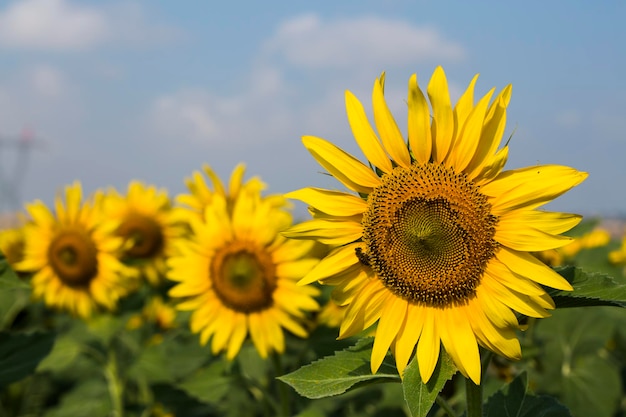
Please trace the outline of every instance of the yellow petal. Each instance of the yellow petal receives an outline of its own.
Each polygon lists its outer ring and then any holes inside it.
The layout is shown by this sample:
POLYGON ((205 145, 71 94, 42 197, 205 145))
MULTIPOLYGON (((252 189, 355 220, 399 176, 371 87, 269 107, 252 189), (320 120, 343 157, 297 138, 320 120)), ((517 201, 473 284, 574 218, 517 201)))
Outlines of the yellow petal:
POLYGON ((456 126, 459 131, 462 128, 474 108, 474 95, 475 85, 480 74, 476 74, 469 83, 468 87, 458 100, 454 108, 453 112, 456 126))
POLYGON ((482 345, 494 352, 511 360, 517 360, 521 359, 521 348, 515 332, 512 328, 499 328, 495 326, 482 309, 479 303, 474 303, 470 302, 468 306, 469 313, 472 318, 470 322, 473 331, 482 345))
POLYGON ((236 313, 233 319, 232 324, 233 327, 231 336, 228 342, 226 357, 230 360, 234 359, 240 350, 243 343, 247 335, 247 319, 246 314, 236 313))
POLYGON ((297 224, 284 231, 283 235, 289 238, 308 239, 314 239, 324 244, 331 245, 342 245, 356 241, 362 236, 363 229, 362 224, 348 221, 338 221, 318 219, 308 221, 297 224))
POLYGON ((236 166, 231 175, 229 183, 229 196, 232 198, 236 198, 240 192, 242 184, 245 171, 245 164, 240 163, 236 166))
POLYGON ((376 134, 372 128, 368 120, 364 109, 361 103, 350 91, 346 91, 345 95, 345 99, 347 115, 354 137, 366 158, 375 166, 385 172, 390 172, 393 168, 391 162, 388 157, 376 134))
POLYGON ((495 89, 493 89, 486 94, 472 110, 458 132, 454 145, 446 160, 446 165, 454 167, 457 172, 463 171, 467 167, 475 153, 480 141, 485 115, 489 101, 495 89))
POLYGON ((397 125, 391 113, 388 108, 384 98, 383 89, 380 80, 377 79, 374 84, 372 96, 373 108, 376 125, 384 147, 395 162, 397 164, 406 168, 411 167, 411 161, 407 146, 397 125))
POLYGON ((327 214, 334 216, 351 216, 361 214, 367 210, 367 201, 358 196, 338 191, 327 190, 318 188, 309 187, 290 192, 284 195, 287 198, 299 200, 327 214))
POLYGON ((511 97, 512 88, 509 84, 496 97, 487 112, 482 130, 479 144, 472 160, 466 169, 468 174, 468 178, 473 179, 480 174, 487 164, 489 165, 500 144, 506 125, 506 109, 511 97))
POLYGON ((316 267, 312 270, 297 283, 300 285, 309 284, 333 276, 354 265, 359 263, 355 250, 357 248, 362 246, 362 243, 353 243, 335 249, 319 262, 316 267))
POLYGON ((352 336, 365 329, 365 314, 374 315, 371 318, 374 322, 380 317, 381 311, 380 307, 390 298, 395 296, 388 291, 376 278, 366 281, 356 297, 348 306, 344 314, 344 318, 341 324, 339 334, 339 338, 343 338, 352 336))
POLYGON ((582 221, 582 216, 575 214, 556 212, 549 212, 537 210, 532 210, 523 209, 508 212, 499 217, 499 225, 505 223, 507 228, 517 228, 526 225, 550 234, 558 234, 563 233, 571 229, 582 221))
POLYGON ((539 251, 557 248, 564 246, 572 242, 573 238, 565 236, 549 234, 529 226, 517 223, 509 224, 506 222, 499 222, 495 232, 494 239, 503 245, 512 249, 520 251, 539 251))
POLYGON ((406 316, 398 333, 394 346, 394 354, 398 371, 401 376, 403 376, 403 372, 411 358, 416 346, 422 330, 423 322, 424 309, 418 306, 412 304, 408 304, 406 316))
POLYGON ((329 142, 323 139, 311 136, 304 136, 303 141, 304 145, 318 162, 332 175, 340 181, 351 190, 367 194, 375 187, 381 184, 380 179, 373 171, 351 155, 342 150, 329 142))
POLYGON ((219 194, 222 195, 226 195, 225 192, 224 187, 220 178, 219 177, 213 170, 210 166, 205 164, 203 167, 203 169, 205 173, 211 180, 213 184, 214 190, 214 192, 219 194))
POLYGON ((267 358, 268 352, 268 342, 266 339, 267 336, 264 327, 264 321, 259 312, 256 312, 248 315, 249 327, 250 335, 253 342, 261 358, 267 358))
POLYGON ((476 339, 469 322, 473 318, 470 316, 471 312, 466 306, 455 306, 441 309, 439 313, 440 316, 441 340, 446 350, 450 355, 461 372, 475 383, 480 385, 481 373, 481 369, 480 356, 476 339))
POLYGON ((424 95, 418 85, 416 74, 413 74, 409 80, 408 107, 408 130, 409 144, 414 157, 420 164, 425 164, 430 161, 432 149, 432 143, 430 117, 429 107, 424 95))
POLYGON ((538 297, 533 297, 529 295, 519 293, 498 282, 497 277, 490 276, 487 270, 481 282, 481 286, 484 286, 487 293, 505 305, 529 317, 544 318, 551 315, 540 303, 542 300, 538 297))
POLYGON ((433 153, 432 158, 434 162, 439 163, 444 161, 452 145, 454 132, 454 121, 453 114, 446 77, 442 67, 438 66, 435 70, 429 83, 427 90, 433 112, 433 117, 431 129, 433 141, 433 153))
POLYGON ((371 367, 372 373, 376 373, 388 351, 391 344, 396 338, 405 318, 408 304, 405 300, 399 297, 391 297, 383 307, 378 324, 371 357, 371 367))
POLYGON ((498 216, 508 211, 520 208, 535 208, 554 199, 583 181, 589 175, 569 167, 557 165, 543 165, 506 171, 501 173, 491 182, 481 187, 481 192, 489 197, 489 201, 492 205, 492 212, 498 216))
POLYGON ((489 262, 487 267, 492 276, 497 278, 499 282, 520 293, 536 296, 540 296, 545 294, 545 290, 533 281, 512 271, 503 263, 496 258, 492 258, 489 262))
POLYGON ((563 277, 528 253, 516 251, 502 246, 496 254, 496 258, 498 259, 513 271, 534 281, 547 286, 557 289, 569 291, 573 290, 572 286, 563 277))
POLYGON ((426 384, 430 379, 438 361, 440 349, 440 338, 438 329, 441 324, 435 322, 435 309, 424 306, 423 325, 422 332, 418 343, 417 352, 418 364, 422 382, 426 384))

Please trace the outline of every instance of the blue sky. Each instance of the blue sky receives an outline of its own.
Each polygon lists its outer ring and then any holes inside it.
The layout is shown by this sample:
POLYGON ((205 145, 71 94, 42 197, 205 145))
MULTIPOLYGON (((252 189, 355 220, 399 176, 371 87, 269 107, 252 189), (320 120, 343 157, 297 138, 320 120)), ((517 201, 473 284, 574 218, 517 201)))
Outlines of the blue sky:
MULTIPOLYGON (((514 131, 508 168, 551 163, 567 165, 590 172, 589 180, 549 205, 549 209, 608 216, 626 212, 626 104, 625 3, 620 1, 462 2, 392 0, 327 2, 283 1, 266 2, 246 1, 214 2, 23 0, 0 2, 0 138, 17 137, 25 126, 32 128, 43 145, 32 150, 20 186, 20 199, 51 201, 58 189, 78 178, 87 192, 109 185, 123 190, 132 178, 167 188, 172 195, 185 191, 183 179, 208 162, 225 178, 238 162, 246 162, 249 175, 259 175, 269 186, 268 192, 284 192, 306 186, 341 187, 320 173, 320 168, 301 145, 301 135, 319 135, 360 156, 351 135, 344 111, 344 89, 350 89, 369 109, 372 81, 386 70, 386 96, 402 130, 406 124, 406 85, 413 72, 424 85, 438 64, 444 67, 455 99, 475 73, 480 73, 476 94, 513 84, 513 97, 508 114, 507 136, 514 131)), ((6 180, 15 169, 16 151, 5 146, 0 151, 1 172, 6 180)))

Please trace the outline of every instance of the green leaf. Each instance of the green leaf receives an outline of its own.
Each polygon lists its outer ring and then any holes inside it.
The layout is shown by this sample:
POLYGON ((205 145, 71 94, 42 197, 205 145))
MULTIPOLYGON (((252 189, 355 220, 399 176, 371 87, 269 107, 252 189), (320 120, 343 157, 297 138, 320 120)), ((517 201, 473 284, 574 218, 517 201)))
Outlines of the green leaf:
POLYGON ((199 368, 211 357, 210 349, 204 346, 199 345, 197 337, 186 337, 183 335, 165 337, 161 343, 145 347, 141 351, 136 360, 129 369, 128 376, 132 378, 142 379, 150 383, 158 383, 173 382, 182 378, 199 368))
POLYGON ((104 379, 95 378, 88 380, 84 380, 79 383, 70 391, 62 397, 59 404, 44 414, 44 417, 65 417, 69 416, 76 417, 107 417, 112 415, 112 407, 107 386, 104 379))
POLYGON ((557 268, 556 271, 566 279, 573 287, 575 291, 564 291, 552 289, 547 289, 554 301, 557 308, 591 306, 611 306, 626 307, 626 283, 620 282, 609 276, 601 273, 593 272, 588 272, 579 268, 568 266, 570 267, 557 268))
POLYGON ((426 416, 447 381, 456 373, 457 369, 449 355, 442 348, 438 362, 428 383, 424 384, 421 379, 418 362, 415 356, 405 370, 404 376, 402 384, 403 385, 404 397, 412 416, 426 416))
POLYGON ((31 296, 30 291, 22 288, 16 288, 4 291, 0 290, 0 329, 7 329, 11 327, 16 317, 31 304, 31 296))
POLYGON ((34 371, 40 361, 51 351, 54 339, 54 334, 37 332, 32 334, 0 332, 0 387, 12 382, 17 381, 25 377, 34 371))
POLYGON ((22 288, 31 288, 27 281, 20 279, 15 272, 10 266, 4 256, 0 254, 0 290, 10 290, 22 288))
POLYGON ((535 330, 535 345, 541 347, 533 375, 534 386, 536 390, 557 396, 577 416, 609 417, 615 415, 622 395, 620 365, 607 349, 620 323, 616 316, 626 316, 626 310, 605 307, 601 308, 586 309, 583 314, 578 310, 571 309, 557 310, 550 319, 538 321, 535 330))
POLYGON ((354 387, 369 383, 395 381, 400 381, 393 361, 388 354, 376 375, 371 373, 370 362, 373 343, 373 338, 359 340, 356 345, 305 366, 291 373, 277 378, 292 387, 302 396, 312 399, 321 398, 341 394, 354 387))
POLYGON ((217 404, 232 387, 229 385, 230 379, 222 375, 225 367, 223 362, 215 362, 210 365, 195 372, 180 383, 175 386, 184 391, 192 397, 206 404, 217 404))
POLYGON ((504 416, 527 417, 571 417, 571 414, 567 408, 558 402, 555 398, 547 396, 539 396, 529 393, 526 373, 522 373, 515 378, 511 383, 506 385, 499 391, 491 397, 488 400, 484 407, 483 414, 484 417, 500 417, 504 416))
POLYGON ((38 373, 48 371, 55 373, 65 369, 74 363, 75 359, 81 354, 81 345, 75 340, 69 337, 63 336, 57 338, 51 351, 39 364, 37 368, 38 373))

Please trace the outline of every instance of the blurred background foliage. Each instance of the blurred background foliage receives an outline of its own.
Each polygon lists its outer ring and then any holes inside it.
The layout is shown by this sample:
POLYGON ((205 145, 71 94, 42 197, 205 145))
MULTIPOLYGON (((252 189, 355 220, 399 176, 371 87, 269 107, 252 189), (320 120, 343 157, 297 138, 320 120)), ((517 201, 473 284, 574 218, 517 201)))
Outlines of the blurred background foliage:
MULTIPOLYGON (((145 283, 132 294, 123 299, 115 313, 101 312, 85 320, 46 307, 42 302, 31 300, 28 274, 15 274, 9 261, 15 253, 8 243, 15 244, 15 230, 9 228, 1 234, 0 247, 7 254, 0 263, 0 416, 88 417, 123 416, 144 417, 189 416, 260 416, 295 415, 303 417, 334 416, 405 416, 412 415, 403 397, 401 380, 396 375, 373 384, 365 381, 343 395, 309 400, 277 378, 356 344, 356 339, 336 340, 341 310, 331 303, 328 288, 321 288, 320 305, 327 306, 308 319, 309 338, 301 339, 286 332, 286 351, 263 360, 248 340, 232 362, 223 355, 214 356, 209 346, 201 346, 197 335, 188 329, 189 313, 177 311, 167 295, 170 284, 155 286, 145 283)), ((610 417, 626 417, 626 309, 606 306, 587 308, 558 308, 551 318, 540 320, 521 318, 527 327, 520 335, 524 359, 515 363, 493 356, 484 379, 485 415, 499 415, 499 401, 521 401, 532 392, 533 400, 521 415, 559 415, 610 417)), ((576 238, 572 244, 559 250, 536 255, 556 268, 572 266, 609 275, 618 283, 626 284, 623 230, 606 230, 598 219, 585 221, 570 233, 576 238)), ((458 374, 445 383, 440 394, 459 416, 464 412, 463 377, 458 374)), ((445 411, 436 403, 427 416, 445 416, 445 411)))

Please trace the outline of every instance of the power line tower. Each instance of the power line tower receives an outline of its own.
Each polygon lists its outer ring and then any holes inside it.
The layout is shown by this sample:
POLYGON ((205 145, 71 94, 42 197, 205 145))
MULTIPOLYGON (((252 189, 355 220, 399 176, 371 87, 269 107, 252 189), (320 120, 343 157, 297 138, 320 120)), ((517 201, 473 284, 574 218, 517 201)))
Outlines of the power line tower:
POLYGON ((28 165, 30 151, 36 146, 40 144, 40 140, 36 140, 33 129, 25 127, 17 137, 6 137, 0 136, 0 213, 4 213, 8 212, 13 213, 19 210, 21 206, 20 190, 28 165), (13 158, 8 155, 13 155, 15 159, 12 166, 2 159, 13 158))

